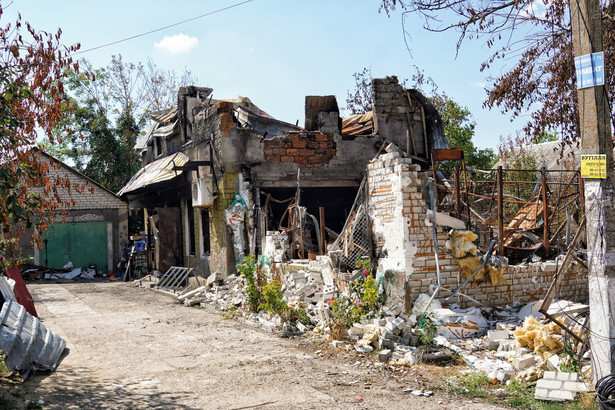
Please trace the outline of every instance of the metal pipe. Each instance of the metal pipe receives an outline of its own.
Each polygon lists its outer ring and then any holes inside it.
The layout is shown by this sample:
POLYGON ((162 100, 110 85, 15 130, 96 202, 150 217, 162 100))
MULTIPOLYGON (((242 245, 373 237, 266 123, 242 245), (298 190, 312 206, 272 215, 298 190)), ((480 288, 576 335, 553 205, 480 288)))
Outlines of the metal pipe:
POLYGON ((441 277, 439 263, 438 243, 437 236, 436 210, 435 193, 435 179, 430 178, 430 182, 429 186, 431 205, 432 214, 433 238, 433 245, 435 257, 436 264, 437 278, 437 286, 427 304, 422 314, 426 312, 441 287, 441 277))

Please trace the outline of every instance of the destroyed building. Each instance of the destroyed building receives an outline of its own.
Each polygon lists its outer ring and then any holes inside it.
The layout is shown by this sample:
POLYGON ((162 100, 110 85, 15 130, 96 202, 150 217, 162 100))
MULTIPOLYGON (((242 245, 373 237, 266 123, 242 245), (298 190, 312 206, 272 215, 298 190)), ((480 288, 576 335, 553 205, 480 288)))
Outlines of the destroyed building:
MULTIPOLYGON (((429 165, 431 149, 447 147, 438 112, 417 90, 405 90, 394 77, 373 80, 373 111, 342 120, 335 96, 307 96, 305 106, 305 123, 303 127, 283 122, 271 117, 246 98, 215 100, 209 88, 187 87, 180 89, 177 107, 152 115, 154 125, 136 147, 143 155, 143 167, 117 194, 129 201, 130 209, 144 209, 150 243, 148 259, 150 269, 165 272, 171 265, 196 266, 200 258, 209 253, 211 271, 225 275, 234 271, 236 262, 249 253, 263 253, 268 232, 282 231, 289 240, 288 257, 306 258, 326 252, 327 245, 333 242, 341 231, 353 205, 370 160, 391 144, 402 148, 415 164, 429 165)), ((369 246, 362 251, 369 254, 369 246)))
POLYGON ((342 119, 334 96, 306 96, 304 127, 272 118, 246 98, 214 100, 208 88, 187 87, 180 90, 177 107, 153 115, 154 125, 136 147, 143 155, 143 167, 118 194, 134 209, 145 209, 149 269, 164 273, 172 266, 196 267, 204 256, 209 255, 209 270, 224 277, 234 271, 236 263, 247 254, 265 255, 277 263, 293 259, 316 259, 317 254, 330 256, 325 282, 343 290, 356 261, 366 257, 373 258, 389 305, 400 305, 407 312, 421 293, 431 293, 468 306, 501 306, 540 300, 558 276, 558 282, 550 296, 582 302, 587 301, 587 265, 576 256, 562 260, 565 250, 578 248, 571 237, 582 237, 582 180, 573 172, 549 175, 547 170, 532 171, 528 178, 499 169, 478 172, 463 166, 441 172, 443 162, 464 158, 461 148, 448 148, 438 112, 418 91, 404 89, 394 77, 372 80, 373 111, 342 119), (566 265, 562 275, 555 274, 566 265))

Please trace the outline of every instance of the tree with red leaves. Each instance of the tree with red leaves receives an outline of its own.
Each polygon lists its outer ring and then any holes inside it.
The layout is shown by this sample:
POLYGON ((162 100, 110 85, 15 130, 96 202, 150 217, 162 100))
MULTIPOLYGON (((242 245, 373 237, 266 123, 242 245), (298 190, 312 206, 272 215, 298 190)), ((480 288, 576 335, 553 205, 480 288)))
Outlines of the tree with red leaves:
MULTIPOLYGON (((552 0, 541 2, 529 0, 381 0, 381 10, 389 14, 397 8, 402 10, 403 20, 412 13, 424 17, 424 29, 436 32, 455 30, 459 32, 457 47, 459 53, 464 40, 480 40, 495 51, 490 58, 479 66, 481 71, 487 70, 497 61, 512 61, 514 65, 500 76, 491 78, 486 90, 487 96, 483 106, 490 108, 498 107, 513 119, 530 111, 531 117, 523 129, 525 137, 516 144, 538 141, 547 132, 557 132, 565 143, 570 144, 577 141, 579 134, 579 122, 576 92, 576 74, 573 61, 572 36, 568 0, 552 0)), ((609 96, 615 89, 615 55, 612 51, 615 47, 615 1, 602 1, 602 22, 606 72, 606 88, 609 96)))
MULTIPOLYGON (((2 23, 3 9, 0 4, 0 236, 0 251, 10 257, 14 256, 18 248, 18 240, 27 228, 34 227, 40 232, 70 204, 63 203, 60 194, 61 189, 71 189, 68 179, 55 176, 52 169, 55 165, 46 160, 37 148, 39 142, 54 144, 54 132, 66 111, 66 98, 63 82, 67 68, 78 70, 78 64, 72 60, 71 55, 80 45, 66 47, 60 44, 61 29, 54 34, 36 30, 27 22, 23 22, 20 15, 14 23, 2 23)), ((72 189, 83 189, 83 187, 72 187, 72 189)))

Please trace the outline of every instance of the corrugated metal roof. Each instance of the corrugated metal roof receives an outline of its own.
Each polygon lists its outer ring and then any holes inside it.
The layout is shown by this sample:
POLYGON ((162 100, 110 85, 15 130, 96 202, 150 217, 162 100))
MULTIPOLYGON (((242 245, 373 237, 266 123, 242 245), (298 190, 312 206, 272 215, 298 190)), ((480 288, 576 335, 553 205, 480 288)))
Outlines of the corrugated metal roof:
POLYGON ((281 121, 274 118, 265 113, 261 114, 250 110, 242 106, 238 106, 235 111, 238 120, 242 127, 249 129, 256 134, 263 135, 267 134, 269 137, 284 135, 292 131, 304 131, 303 127, 281 121))
POLYGON ((0 314, 0 349, 6 356, 4 362, 10 371, 18 371, 25 379, 37 369, 54 370, 57 366, 66 344, 62 338, 45 328, 39 319, 29 314, 24 307, 18 303, 5 277, 0 277, 0 291, 4 300, 0 314))
POLYGON ((177 130, 178 118, 177 120, 178 113, 177 106, 166 110, 159 111, 151 114, 149 116, 153 121, 152 125, 146 134, 138 140, 134 147, 134 150, 139 152, 145 149, 154 137, 166 137, 173 134, 177 130))
POLYGON ((182 170, 176 170, 175 167, 184 166, 190 159, 184 154, 179 152, 157 160, 147 165, 137 172, 131 179, 118 193, 118 197, 153 184, 165 181, 170 180, 181 174, 182 170))
POLYGON ((342 134, 345 135, 355 136, 364 135, 372 135, 374 132, 373 111, 370 111, 364 114, 358 114, 347 117, 342 119, 342 134))

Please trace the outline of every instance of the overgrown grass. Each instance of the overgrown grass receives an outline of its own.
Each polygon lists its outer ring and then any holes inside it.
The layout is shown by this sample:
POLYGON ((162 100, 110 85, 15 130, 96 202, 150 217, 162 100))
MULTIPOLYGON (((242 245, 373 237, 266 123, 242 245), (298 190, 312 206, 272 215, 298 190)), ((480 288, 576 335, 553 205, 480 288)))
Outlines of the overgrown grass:
POLYGON ((481 371, 482 372, 475 372, 450 378, 444 382, 442 387, 448 392, 454 394, 459 394, 474 397, 486 397, 486 392, 485 387, 491 382, 486 373, 481 371))
POLYGON ((593 395, 580 395, 576 401, 572 402, 551 402, 538 400, 534 399, 535 387, 526 383, 515 380, 512 380, 506 388, 506 399, 503 401, 506 406, 518 409, 547 410, 564 410, 599 409, 593 399, 593 395))

